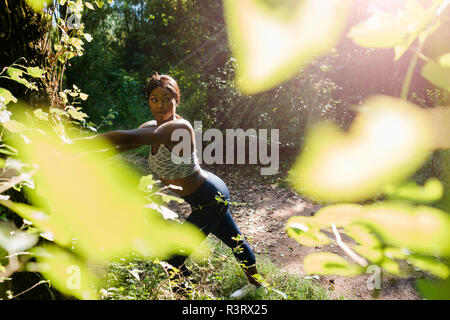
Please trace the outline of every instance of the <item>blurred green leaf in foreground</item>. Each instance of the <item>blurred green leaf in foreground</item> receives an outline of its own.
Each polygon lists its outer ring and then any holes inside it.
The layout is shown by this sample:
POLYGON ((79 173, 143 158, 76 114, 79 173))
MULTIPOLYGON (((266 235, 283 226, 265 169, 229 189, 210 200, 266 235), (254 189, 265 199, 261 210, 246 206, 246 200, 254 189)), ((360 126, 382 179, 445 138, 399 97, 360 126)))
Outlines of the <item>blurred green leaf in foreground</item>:
MULTIPOLYGON (((87 147, 81 142, 71 144, 63 143, 68 138, 55 135, 50 126, 32 124, 24 118, 20 122, 28 128, 21 135, 26 135, 26 139, 17 139, 14 145, 19 151, 21 161, 31 164, 36 170, 33 178, 36 188, 27 190, 33 206, 8 200, 0 200, 2 205, 7 206, 54 239, 55 245, 33 248, 39 264, 29 267, 43 273, 57 289, 81 299, 93 299, 97 297, 95 286, 101 274, 101 268, 109 260, 127 256, 132 253, 145 257, 164 259, 174 253, 189 254, 200 246, 205 236, 193 225, 166 221, 154 210, 145 207, 148 202, 142 192, 138 190, 139 178, 135 172, 120 163, 120 157, 109 157, 115 152, 87 152, 87 147)), ((108 142, 99 140, 95 149, 100 150, 112 149, 108 142)))

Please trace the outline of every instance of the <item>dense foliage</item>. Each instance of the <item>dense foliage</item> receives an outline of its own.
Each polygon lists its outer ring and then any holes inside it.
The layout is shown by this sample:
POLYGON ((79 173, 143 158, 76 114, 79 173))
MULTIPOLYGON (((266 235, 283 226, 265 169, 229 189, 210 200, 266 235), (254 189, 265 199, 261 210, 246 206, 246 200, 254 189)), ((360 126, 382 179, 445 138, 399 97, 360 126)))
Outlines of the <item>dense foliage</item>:
MULTIPOLYGON (((91 187, 99 181, 110 181, 100 159, 92 157, 81 163, 70 162, 76 150, 59 149, 55 140, 40 137, 36 132, 46 132, 67 143, 80 130, 86 132, 133 128, 152 118, 143 94, 146 80, 153 72, 170 74, 180 83, 182 98, 178 113, 191 121, 202 121, 203 128, 279 128, 282 160, 293 164, 290 182, 298 191, 317 201, 336 204, 325 208, 312 218, 294 217, 287 226, 288 234, 304 245, 321 245, 331 241, 322 231, 332 231, 339 244, 338 228, 359 244, 346 250, 355 263, 325 252, 304 259, 307 273, 353 275, 366 272, 369 263, 395 275, 401 273, 397 261, 404 260, 444 280, 437 284, 424 281, 420 287, 428 297, 447 297, 449 282, 449 201, 448 108, 438 107, 449 103, 450 48, 447 41, 449 26, 449 1, 438 0, 380 1, 374 6, 368 1, 316 1, 228 0, 218 1, 196 0, 94 0, 32 0, 0 1, 0 48, 0 121, 2 125, 2 152, 1 220, 15 220, 0 229, 0 273, 3 281, 23 267, 30 271, 42 271, 47 278, 61 291, 79 298, 97 297, 98 293, 90 286, 97 281, 94 265, 105 263, 106 256, 131 251, 162 257, 171 250, 170 234, 175 238, 176 230, 167 225, 167 247, 156 250, 151 239, 138 247, 129 234, 122 234, 126 240, 119 251, 105 244, 101 231, 94 236, 82 228, 88 216, 77 215, 77 200, 83 199, 86 211, 99 223, 112 208, 100 193, 96 199, 89 188, 76 189, 84 183, 91 187), (83 281, 76 289, 68 288, 63 267, 79 265, 83 281), (76 182, 71 194, 58 187, 62 176, 76 182), (93 171, 88 181, 75 173, 85 165, 93 171), (29 103, 24 118, 19 118, 21 102, 29 103), (41 265, 26 262, 29 256, 35 257, 41 265), (42 269, 42 264, 51 264, 54 272, 42 269), (58 169, 48 165, 59 158, 58 169), (368 157, 360 150, 370 150, 372 157, 368 157), (376 93, 386 96, 366 99, 376 93), (41 170, 35 171, 33 164, 39 164, 41 170), (79 241, 71 245, 71 236, 79 241), (48 255, 58 257, 49 262, 48 255)), ((132 172, 119 170, 134 205, 141 206, 134 186, 139 181, 132 172)), ((146 177, 141 181, 140 191, 154 190, 148 201, 159 205, 169 200, 155 196, 153 179, 146 177)), ((120 208, 120 190, 111 186, 109 195, 116 194, 114 206, 120 208)), ((136 234, 145 234, 135 219, 136 234)), ((110 220, 109 229, 121 232, 110 220)))

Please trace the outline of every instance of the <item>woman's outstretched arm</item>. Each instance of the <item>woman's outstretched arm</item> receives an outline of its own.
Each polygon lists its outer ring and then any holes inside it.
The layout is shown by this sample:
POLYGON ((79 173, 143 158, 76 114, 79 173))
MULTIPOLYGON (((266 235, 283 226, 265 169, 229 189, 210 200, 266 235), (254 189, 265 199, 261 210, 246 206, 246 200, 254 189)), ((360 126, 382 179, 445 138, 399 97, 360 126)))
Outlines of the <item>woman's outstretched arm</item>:
POLYGON ((183 129, 190 130, 189 125, 182 121, 170 121, 158 127, 154 126, 149 126, 143 125, 137 129, 125 130, 115 130, 85 138, 73 139, 75 143, 79 142, 83 143, 83 148, 87 151, 101 151, 99 148, 99 143, 101 140, 105 140, 111 144, 115 150, 120 152, 133 149, 144 145, 161 144, 166 144, 171 142, 171 136, 173 131, 177 129, 183 129))

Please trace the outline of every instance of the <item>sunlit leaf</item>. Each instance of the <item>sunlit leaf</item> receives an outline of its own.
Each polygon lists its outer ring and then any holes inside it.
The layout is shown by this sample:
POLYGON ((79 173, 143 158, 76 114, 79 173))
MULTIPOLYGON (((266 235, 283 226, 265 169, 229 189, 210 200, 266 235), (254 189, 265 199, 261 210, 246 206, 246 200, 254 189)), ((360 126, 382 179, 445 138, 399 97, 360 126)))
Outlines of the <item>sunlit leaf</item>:
POLYGON ((150 192, 154 191, 153 188, 156 182, 153 178, 153 175, 149 174, 140 178, 138 186, 138 189, 144 192, 150 192))
MULTIPOLYGON (((345 226, 345 233, 359 244, 365 247, 372 248, 377 248, 381 246, 381 242, 379 240, 370 230, 370 229, 361 225, 354 225, 350 224, 345 226)), ((339 221, 341 220, 340 218, 339 221)))
POLYGON ((9 120, 11 121, 3 122, 2 124, 5 128, 12 132, 16 133, 27 129, 27 127, 23 124, 15 120, 9 120))
POLYGON ((49 4, 53 1, 51 0, 26 0, 26 1, 34 11, 38 12, 42 12, 43 9, 45 4, 49 4))
MULTIPOLYGON (((182 248, 187 254, 201 243, 204 236, 197 228, 189 225, 170 224, 156 214, 145 208, 145 199, 137 189, 138 176, 120 162, 120 159, 110 158, 107 162, 103 155, 97 153, 83 154, 83 150, 89 150, 83 143, 72 145, 64 145, 54 137, 52 131, 42 127, 41 131, 34 130, 27 134, 32 143, 18 145, 23 162, 36 164, 39 169, 34 178, 39 194, 29 189, 30 198, 36 207, 48 209, 53 221, 67 230, 67 233, 78 239, 78 246, 83 255, 97 260, 127 253, 131 251, 147 256, 165 257, 182 248)), ((107 143, 98 140, 98 150, 110 148, 107 143)), ((36 220, 36 227, 40 225, 36 220)), ((55 233, 55 240, 59 236, 55 233)), ((35 222, 30 218, 26 219, 35 222)))
POLYGON ((84 4, 87 8, 91 10, 95 10, 94 6, 90 3, 85 1, 84 4))
POLYGON ((308 222, 312 219, 305 217, 298 216, 290 218, 286 226, 287 228, 287 234, 301 244, 312 247, 315 246, 327 245, 330 241, 328 237, 320 231, 320 226, 314 226, 308 222))
POLYGON ((162 200, 166 203, 171 203, 169 202, 174 201, 178 203, 182 203, 185 201, 182 198, 166 194, 162 193, 155 193, 159 195, 160 195, 162 200))
POLYGON ((383 269, 392 274, 396 275, 400 274, 400 268, 397 262, 394 261, 385 257, 379 264, 383 269))
POLYGON ((324 201, 347 202, 364 200, 379 194, 384 186, 401 181, 417 170, 430 153, 433 143, 429 120, 424 111, 417 106, 392 97, 378 96, 369 99, 358 109, 359 113, 346 134, 334 124, 322 124, 312 129, 306 137, 306 146, 294 165, 292 184, 300 192, 316 200, 324 201))
POLYGON ((398 186, 390 186, 386 188, 384 193, 392 199, 402 199, 409 200, 413 201, 417 203, 430 203, 438 201, 443 195, 443 185, 438 179, 434 178, 430 178, 422 187, 413 182, 409 182, 398 186))
POLYGON ((37 90, 37 88, 35 84, 30 82, 24 78, 22 78, 24 71, 21 70, 13 67, 9 67, 7 70, 7 74, 11 77, 9 78, 25 86, 30 89, 37 90))
POLYGON ((46 72, 47 71, 37 67, 28 67, 27 70, 28 74, 32 76, 33 77, 37 78, 41 78, 46 72))
POLYGON ((430 34, 437 29, 439 22, 437 22, 431 27, 429 26, 435 17, 435 13, 438 3, 426 8, 422 7, 418 1, 414 0, 410 0, 405 3, 405 7, 397 12, 393 13, 388 13, 377 10, 365 21, 351 28, 348 36, 359 46, 371 48, 395 48, 395 61, 400 58, 417 38, 425 38, 425 36, 430 34))
POLYGON ((11 202, 13 201, 0 200, 0 204, 8 208, 17 213, 25 219, 30 221, 41 230, 47 233, 51 234, 56 243, 65 246, 69 246, 74 236, 66 226, 63 221, 58 220, 59 215, 53 215, 51 216, 47 214, 40 209, 23 203, 11 202))
POLYGON ((450 91, 450 67, 441 64, 431 60, 425 63, 421 71, 422 76, 434 85, 443 89, 450 91))
POLYGON ((444 67, 450 67, 450 53, 446 53, 448 54, 441 55, 438 60, 440 65, 444 67))
POLYGON ((43 120, 47 121, 49 120, 48 117, 48 113, 46 113, 41 109, 40 108, 33 111, 33 112, 37 119, 38 118, 39 120, 43 120))
POLYGON ((329 238, 320 230, 329 230, 333 224, 344 229, 347 235, 353 238, 360 245, 352 247, 354 251, 372 262, 376 263, 389 272, 397 274, 401 271, 398 264, 394 259, 406 260, 411 259, 418 267, 422 266, 425 270, 441 276, 445 275, 445 266, 430 258, 431 256, 450 257, 450 216, 446 212, 430 207, 409 205, 405 203, 386 202, 373 205, 344 204, 329 206, 321 209, 312 217, 292 217, 287 221, 288 235, 303 245, 315 246, 329 243, 329 238), (323 242, 316 239, 323 236, 323 242), (387 247, 382 250, 383 246, 387 247))
POLYGON ((278 10, 284 3, 279 3, 274 7, 268 5, 267 1, 259 0, 224 0, 225 17, 233 54, 237 61, 237 81, 242 91, 248 94, 252 94, 266 90, 277 85, 286 80, 318 55, 328 53, 338 42, 343 31, 350 6, 352 1, 346 0, 317 0, 290 1, 282 10, 278 10))
POLYGON ((22 76, 23 75, 23 71, 17 68, 12 67, 8 67, 7 70, 7 74, 12 78, 18 78, 22 76))
POLYGON ((356 253, 372 262, 372 263, 376 263, 380 262, 383 258, 383 254, 382 249, 378 248, 373 248, 365 246, 356 246, 352 248, 356 253))
POLYGON ((422 270, 427 271, 434 275, 444 279, 448 277, 449 275, 449 270, 448 266, 441 262, 440 262, 433 258, 428 257, 424 257, 416 255, 411 255, 406 258, 406 260, 415 266, 421 269, 422 270))
POLYGON ((355 276, 364 272, 364 268, 358 265, 349 263, 348 261, 336 254, 328 252, 319 252, 308 255, 304 260, 304 269, 306 274, 338 275, 343 276, 355 276))
POLYGON ((154 203, 150 203, 145 206, 146 208, 150 208, 156 210, 162 215, 164 219, 176 219, 178 218, 178 214, 177 214, 168 208, 164 206, 154 203))
POLYGON ((44 248, 38 248, 34 249, 38 263, 38 270, 43 274, 45 278, 50 280, 52 285, 66 295, 73 296, 78 299, 90 300, 97 299, 97 292, 96 287, 101 279, 100 274, 92 270, 83 260, 78 258, 74 255, 56 246, 47 246, 44 248))
POLYGON ((351 28, 351 29, 348 35, 355 43, 362 47, 377 48, 388 48, 393 47, 404 42, 407 35, 407 32, 398 17, 381 11, 376 11, 365 21, 351 28))
POLYGON ((80 93, 79 97, 80 95, 80 97, 83 101, 87 100, 88 96, 87 94, 81 93, 80 93))
POLYGON ((102 8, 104 4, 105 3, 101 0, 95 0, 95 2, 99 8, 102 8))
POLYGON ((431 280, 427 280, 419 279, 417 282, 417 286, 419 290, 423 297, 430 300, 450 300, 450 278, 445 279, 447 280, 441 281, 431 280))
POLYGON ((17 101, 17 100, 12 94, 9 90, 2 88, 0 88, 0 97, 4 98, 4 103, 6 106, 9 102, 13 101, 15 104, 17 101))
POLYGON ((81 121, 85 120, 83 119, 89 116, 87 114, 76 110, 72 108, 68 108, 67 111, 71 117, 77 120, 81 121))
POLYGON ((0 222, 0 247, 1 247, 11 254, 12 253, 21 252, 26 250, 32 247, 36 244, 38 240, 38 235, 19 230, 9 223, 5 222, 0 222))
POLYGON ((404 204, 385 203, 368 207, 361 216, 356 218, 355 222, 360 223, 368 227, 382 239, 385 243, 399 247, 404 247, 417 253, 441 256, 450 256, 450 216, 445 212, 431 207, 421 206, 412 206, 404 204))
POLYGON ((90 42, 94 39, 93 38, 90 34, 86 33, 85 32, 84 37, 88 42, 90 42))

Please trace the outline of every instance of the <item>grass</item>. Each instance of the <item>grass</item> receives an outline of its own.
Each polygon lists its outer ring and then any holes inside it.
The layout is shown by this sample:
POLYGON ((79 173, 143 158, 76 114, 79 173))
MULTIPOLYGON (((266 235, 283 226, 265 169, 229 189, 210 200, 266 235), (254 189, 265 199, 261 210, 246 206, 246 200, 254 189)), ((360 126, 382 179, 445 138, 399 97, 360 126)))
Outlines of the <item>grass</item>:
MULTIPOLYGON (((178 294, 172 291, 173 279, 168 281, 172 272, 156 261, 144 260, 134 257, 111 262, 104 278, 104 282, 100 291, 103 299, 108 300, 170 300, 174 299, 181 300, 227 300, 232 293, 247 284, 244 273, 235 259, 230 249, 212 237, 207 239, 211 253, 201 261, 187 260, 187 265, 192 272, 191 276, 182 280, 185 285, 186 289, 182 294, 178 294)), ((309 280, 302 279, 297 276, 283 272, 265 256, 258 255, 257 258, 260 275, 268 285, 268 293, 261 290, 255 291, 246 296, 245 300, 281 300, 282 298, 274 289, 284 292, 289 300, 324 300, 329 299, 326 290, 309 280)))

